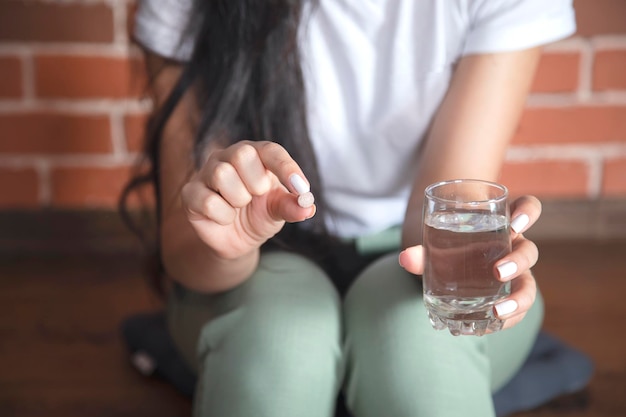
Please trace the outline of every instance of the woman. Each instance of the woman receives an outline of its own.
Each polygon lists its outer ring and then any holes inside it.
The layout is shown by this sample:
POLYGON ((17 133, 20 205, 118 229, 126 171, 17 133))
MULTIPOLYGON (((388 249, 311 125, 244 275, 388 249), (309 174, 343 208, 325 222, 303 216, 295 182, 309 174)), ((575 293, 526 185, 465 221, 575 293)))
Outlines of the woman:
POLYGON ((139 4, 135 36, 146 52, 155 106, 148 143, 158 200, 160 251, 165 272, 172 285, 168 294, 168 326, 184 358, 199 375, 193 411, 199 416, 332 416, 337 394, 342 391, 354 416, 488 416, 494 413, 490 394, 506 383, 524 362, 542 322, 542 307, 530 269, 537 259, 537 248, 522 235, 539 217, 540 203, 530 195, 512 202, 513 252, 497 263, 496 279, 512 281, 512 294, 494 309, 507 330, 482 337, 456 337, 431 329, 422 301, 419 275, 422 271, 420 239, 423 190, 429 183, 454 178, 497 180, 508 142, 514 131, 538 61, 540 45, 568 36, 575 30, 571 1, 510 0, 506 1, 332 1, 152 0, 139 4), (310 188, 316 200, 314 205, 297 199, 310 188))

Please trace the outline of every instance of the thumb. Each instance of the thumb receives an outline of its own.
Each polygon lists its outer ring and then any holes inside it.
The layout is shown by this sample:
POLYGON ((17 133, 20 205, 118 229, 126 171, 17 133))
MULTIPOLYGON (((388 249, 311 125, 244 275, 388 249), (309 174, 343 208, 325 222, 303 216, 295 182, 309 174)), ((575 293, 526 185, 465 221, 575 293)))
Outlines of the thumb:
POLYGON ((409 272, 414 274, 419 275, 423 274, 424 266, 424 251, 422 245, 408 247, 399 254, 399 264, 409 272))
POLYGON ((316 212, 316 206, 314 205, 304 208, 299 205, 297 196, 286 192, 278 192, 269 201, 268 207, 269 215, 276 221, 285 221, 291 223, 304 221, 314 216, 316 212))

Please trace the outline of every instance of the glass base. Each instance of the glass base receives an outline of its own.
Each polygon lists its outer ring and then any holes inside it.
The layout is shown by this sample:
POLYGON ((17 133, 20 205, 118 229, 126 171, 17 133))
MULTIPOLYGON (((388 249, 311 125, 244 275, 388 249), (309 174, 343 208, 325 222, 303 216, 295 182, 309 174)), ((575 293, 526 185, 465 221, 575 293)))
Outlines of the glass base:
POLYGON ((470 335, 481 336, 485 334, 488 330, 494 332, 501 330, 505 322, 495 317, 477 320, 473 319, 472 320, 454 319, 437 316, 430 311, 428 311, 430 322, 434 329, 439 330, 448 329, 452 335, 456 336, 463 335, 470 335))

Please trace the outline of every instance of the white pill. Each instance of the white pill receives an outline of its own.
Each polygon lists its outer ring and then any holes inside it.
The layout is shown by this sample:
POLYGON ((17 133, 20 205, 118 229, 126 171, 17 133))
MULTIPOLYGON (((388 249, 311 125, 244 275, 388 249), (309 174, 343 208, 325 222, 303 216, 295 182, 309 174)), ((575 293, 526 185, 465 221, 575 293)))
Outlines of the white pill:
POLYGON ((310 192, 306 192, 298 196, 298 205, 303 208, 307 208, 312 206, 314 203, 314 197, 312 193, 310 192))

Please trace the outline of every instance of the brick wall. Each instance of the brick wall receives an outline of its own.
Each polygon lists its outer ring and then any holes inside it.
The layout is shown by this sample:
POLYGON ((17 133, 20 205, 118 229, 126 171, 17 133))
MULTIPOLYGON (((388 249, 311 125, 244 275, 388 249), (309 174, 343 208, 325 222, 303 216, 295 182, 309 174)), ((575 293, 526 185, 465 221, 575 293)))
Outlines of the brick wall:
POLYGON ((597 200, 603 198, 626 198, 626 0, 575 0, 579 32, 572 38, 546 46, 527 106, 509 152, 502 178, 516 193, 530 193, 549 198, 597 200))
MULTIPOLYGON (((19 208, 112 208, 136 158, 145 118, 151 104, 141 98, 144 81, 141 74, 141 53, 129 43, 128 30, 133 0, 3 0, 0 4, 0 209, 19 208)), ((626 198, 626 0, 576 0, 579 28, 577 36, 546 48, 527 108, 507 157, 502 179, 516 193, 531 193, 547 198, 595 200, 603 198, 626 198)))
POLYGON ((129 0, 60 0, 56 1, 4 0, 0 3, 0 208, 110 208, 115 206, 119 193, 137 158, 145 117, 151 104, 142 98, 144 84, 140 51, 129 42, 128 29, 132 14, 133 2, 129 0))

